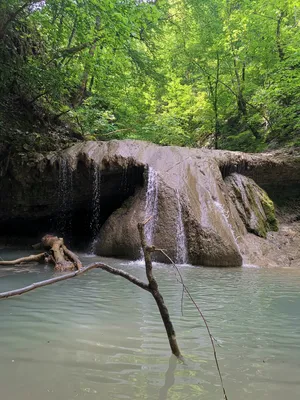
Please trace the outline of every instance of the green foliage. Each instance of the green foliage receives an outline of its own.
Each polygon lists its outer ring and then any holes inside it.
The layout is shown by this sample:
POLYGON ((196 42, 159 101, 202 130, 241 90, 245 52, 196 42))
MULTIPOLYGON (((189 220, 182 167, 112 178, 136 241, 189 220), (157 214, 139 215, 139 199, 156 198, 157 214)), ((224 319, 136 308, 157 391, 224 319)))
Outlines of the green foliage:
POLYGON ((254 137, 252 132, 250 130, 246 130, 235 135, 230 135, 226 137, 222 138, 222 147, 228 149, 228 150, 250 152, 257 152, 262 151, 267 147, 263 140, 258 140, 254 137))
MULTIPOLYGON (((8 121, 20 118, 15 112, 16 103, 23 108, 22 115, 38 111, 38 121, 49 118, 67 125, 88 139, 103 140, 114 138, 135 138, 153 141, 162 145, 205 146, 247 151, 261 151, 268 147, 300 145, 300 47, 300 6, 296 0, 261 0, 251 1, 227 0, 147 0, 70 0, 24 1, 10 0, 0 3, 0 105, 2 110, 1 133, 6 131, 6 142, 8 121)), ((24 133, 48 132, 27 121, 24 133)), ((21 142, 26 142, 21 133, 17 131, 21 142)))

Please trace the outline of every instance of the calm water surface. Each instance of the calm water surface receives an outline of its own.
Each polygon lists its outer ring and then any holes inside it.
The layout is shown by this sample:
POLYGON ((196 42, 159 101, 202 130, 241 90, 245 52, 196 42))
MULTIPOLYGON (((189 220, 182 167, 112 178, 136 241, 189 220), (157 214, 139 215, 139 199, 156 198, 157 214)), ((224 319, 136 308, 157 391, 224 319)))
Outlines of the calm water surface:
MULTIPOLYGON (((181 315, 181 287, 177 282, 171 267, 163 265, 155 265, 155 272, 175 326, 180 346, 185 357, 185 363, 178 363, 170 354, 166 337, 156 306, 150 295, 126 281, 102 271, 92 271, 84 276, 36 290, 21 297, 0 301, 0 390, 2 399, 11 400, 149 399, 160 400, 221 400, 222 396, 209 339, 203 324, 194 308, 186 298, 184 305, 184 316, 181 315)), ((246 268, 236 269, 210 269, 185 266, 180 268, 184 279, 206 316, 213 334, 218 342, 217 350, 229 400, 298 400, 300 396, 300 270, 287 268, 273 269, 246 268)), ((51 267, 35 265, 31 267, 0 267, 0 291, 16 288, 54 276, 51 267)), ((111 260, 105 260, 111 265, 122 268, 141 278, 145 278, 142 264, 111 260)), ((20 255, 12 252, 6 254, 2 251, 0 257, 13 258, 20 255)), ((88 263, 97 259, 85 257, 83 262, 88 263)))

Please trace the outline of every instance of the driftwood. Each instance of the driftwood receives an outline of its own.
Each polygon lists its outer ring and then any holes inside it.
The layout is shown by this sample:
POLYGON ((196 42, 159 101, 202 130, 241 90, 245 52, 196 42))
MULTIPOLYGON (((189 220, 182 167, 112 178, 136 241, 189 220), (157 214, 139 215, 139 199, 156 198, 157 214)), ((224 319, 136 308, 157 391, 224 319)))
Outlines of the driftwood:
POLYGON ((7 261, 0 261, 0 265, 15 265, 30 262, 40 262, 44 261, 45 257, 45 253, 41 253, 41 254, 26 256, 28 257, 23 257, 18 259, 7 261))
POLYGON ((43 236, 41 243, 33 246, 35 249, 39 248, 43 248, 47 251, 36 255, 32 255, 14 260, 8 261, 0 261, 0 265, 14 265, 26 263, 31 262, 40 262, 53 263, 55 270, 59 271, 78 270, 82 268, 82 264, 77 255, 75 254, 65 246, 63 238, 58 238, 57 236, 49 235, 50 234, 43 236))
POLYGON ((77 255, 71 251, 64 245, 63 238, 59 238, 51 235, 45 235, 42 239, 42 245, 49 252, 35 256, 25 257, 20 259, 7 262, 2 262, 6 265, 14 265, 16 262, 21 263, 28 260, 37 261, 36 257, 43 258, 47 261, 52 261, 55 265, 55 269, 59 271, 77 269, 76 271, 61 275, 48 280, 38 282, 22 288, 6 292, 0 293, 0 299, 3 299, 23 294, 38 288, 52 284, 61 281, 75 277, 93 269, 102 269, 112 274, 120 276, 126 279, 137 286, 151 293, 155 300, 165 327, 172 353, 178 358, 182 357, 176 338, 175 330, 171 321, 169 313, 162 296, 159 291, 157 282, 153 274, 152 266, 151 255, 155 248, 147 245, 144 230, 144 226, 150 219, 143 223, 139 223, 138 226, 142 248, 144 253, 147 279, 148 283, 144 282, 120 269, 114 268, 108 265, 101 263, 94 263, 84 268, 77 255))
POLYGON ((65 274, 56 276, 53 278, 46 280, 37 282, 22 288, 0 293, 0 299, 5 299, 19 295, 21 295, 41 287, 46 286, 65 280, 76 277, 85 273, 93 269, 102 269, 112 274, 120 276, 126 279, 136 285, 145 290, 150 291, 148 285, 137 278, 120 269, 115 268, 99 262, 100 263, 94 263, 75 271, 65 274))
MULTIPOLYGON (((60 260, 62 254, 68 257, 69 262, 73 262, 77 270, 66 274, 56 276, 48 280, 37 282, 25 287, 18 289, 0 293, 0 300, 24 294, 41 287, 49 285, 81 275, 93 269, 101 269, 115 275, 120 276, 144 290, 150 292, 154 298, 158 307, 169 341, 171 351, 178 359, 183 359, 176 339, 176 334, 163 298, 159 291, 157 282, 153 274, 151 254, 156 251, 161 252, 171 263, 175 268, 180 278, 179 281, 182 285, 184 294, 185 292, 196 308, 204 322, 210 338, 213 350, 215 360, 223 392, 224 400, 228 400, 223 381, 214 343, 214 338, 211 333, 206 320, 202 312, 184 282, 180 272, 173 260, 163 250, 147 245, 144 231, 144 227, 151 217, 143 223, 138 224, 138 228, 143 252, 145 259, 146 274, 148 283, 142 281, 130 274, 124 271, 99 262, 83 267, 77 255, 70 251, 63 243, 63 239, 47 235, 43 238, 42 242, 44 246, 52 251, 52 253, 44 253, 33 256, 25 257, 21 259, 6 262, 1 260, 0 265, 10 265, 19 264, 25 261, 38 261, 43 259, 50 258, 57 265, 55 258, 56 251, 60 260)), ((168 390, 167 386, 164 390, 168 390)))
POLYGON ((176 357, 181 358, 181 353, 178 345, 174 328, 170 318, 168 310, 165 304, 162 296, 158 289, 158 285, 156 280, 153 274, 152 264, 151 253, 155 251, 155 246, 147 246, 144 230, 144 226, 149 220, 143 224, 139 222, 138 227, 141 243, 144 255, 145 260, 146 274, 149 284, 149 288, 150 292, 154 298, 159 309, 166 331, 171 349, 172 352, 176 357))

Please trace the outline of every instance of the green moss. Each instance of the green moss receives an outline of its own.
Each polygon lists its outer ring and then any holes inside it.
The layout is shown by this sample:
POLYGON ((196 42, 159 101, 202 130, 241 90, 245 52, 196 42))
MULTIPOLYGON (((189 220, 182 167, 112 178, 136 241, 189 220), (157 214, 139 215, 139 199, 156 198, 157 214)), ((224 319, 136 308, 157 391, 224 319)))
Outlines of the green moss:
POLYGON ((233 177, 231 181, 232 193, 232 197, 241 218, 249 232, 261 237, 266 238, 268 231, 278 231, 278 225, 275 213, 274 204, 265 191, 258 186, 252 179, 240 176, 239 178, 233 177), (244 201, 246 197, 248 201, 244 201))
POLYGON ((253 212, 254 212, 257 218, 257 235, 266 238, 267 232, 270 231, 278 231, 278 222, 276 218, 274 204, 267 194, 264 190, 255 186, 251 186, 251 190, 249 191, 251 194, 251 203, 253 208, 253 212), (264 212, 265 218, 262 214, 260 208, 259 210, 258 202, 260 202, 264 212))
POLYGON ((275 214, 275 210, 273 201, 269 198, 266 192, 262 191, 261 190, 261 194, 260 198, 266 217, 267 229, 270 231, 278 231, 278 222, 275 214))
POLYGON ((263 220, 261 219, 259 219, 259 221, 257 225, 256 230, 256 231, 252 233, 254 233, 258 236, 265 238, 266 238, 267 232, 266 226, 263 220))

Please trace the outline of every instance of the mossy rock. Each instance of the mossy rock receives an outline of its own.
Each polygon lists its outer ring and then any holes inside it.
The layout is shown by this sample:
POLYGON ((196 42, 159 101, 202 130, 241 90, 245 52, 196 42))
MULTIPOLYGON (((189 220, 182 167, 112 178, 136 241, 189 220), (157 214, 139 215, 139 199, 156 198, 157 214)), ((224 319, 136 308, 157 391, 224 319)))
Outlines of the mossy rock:
POLYGON ((276 217, 274 204, 265 191, 260 188, 260 198, 266 217, 267 230, 270 231, 278 231, 278 222, 276 217))
POLYGON ((273 201, 269 197, 267 193, 261 188, 250 178, 234 173, 227 177, 225 181, 229 190, 229 194, 237 209, 241 218, 245 225, 248 232, 256 234, 258 236, 265 238, 268 231, 278 231, 278 223, 276 217, 274 205, 273 201))

